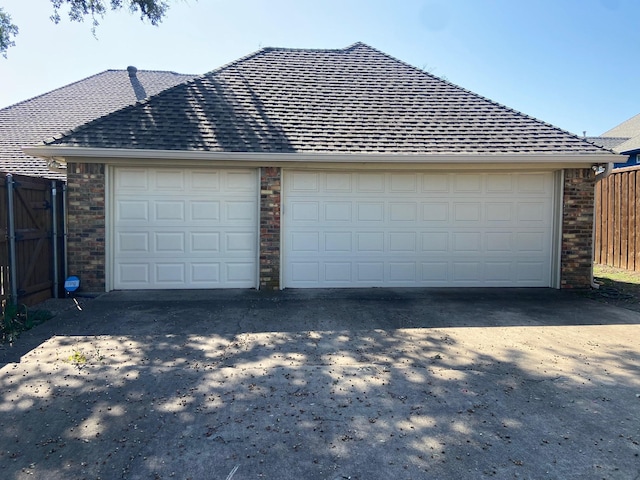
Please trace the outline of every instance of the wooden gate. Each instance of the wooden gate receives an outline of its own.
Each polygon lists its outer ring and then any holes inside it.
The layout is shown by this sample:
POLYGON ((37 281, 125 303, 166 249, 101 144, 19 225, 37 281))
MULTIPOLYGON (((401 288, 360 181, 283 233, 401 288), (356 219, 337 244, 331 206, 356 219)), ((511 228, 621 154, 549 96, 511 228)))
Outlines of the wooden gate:
POLYGON ((0 174, 0 298, 29 306, 52 297, 59 297, 62 293, 64 274, 64 213, 63 182, 31 177, 0 174))

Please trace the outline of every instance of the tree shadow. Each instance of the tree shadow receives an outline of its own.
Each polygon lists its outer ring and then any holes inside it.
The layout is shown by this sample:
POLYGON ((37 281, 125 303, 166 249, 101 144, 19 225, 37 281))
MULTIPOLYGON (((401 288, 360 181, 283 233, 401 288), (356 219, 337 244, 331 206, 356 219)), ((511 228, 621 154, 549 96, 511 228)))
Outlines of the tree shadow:
POLYGON ((68 312, 58 319, 56 332, 18 363, 2 367, 0 402, 1 417, 0 464, 4 478, 307 478, 311 479, 360 478, 634 478, 638 477, 640 357, 636 324, 585 325, 570 320, 542 323, 534 313, 530 324, 507 321, 513 316, 491 313, 489 292, 464 293, 474 299, 470 312, 486 329, 456 323, 454 306, 446 307, 447 291, 429 299, 428 292, 379 291, 380 302, 361 292, 294 292, 264 295, 243 292, 191 292, 196 300, 179 302, 168 292, 163 300, 119 292, 89 302, 82 311, 68 312), (440 308, 450 322, 431 326, 429 311, 440 308), (421 311, 425 318, 411 319, 421 311))

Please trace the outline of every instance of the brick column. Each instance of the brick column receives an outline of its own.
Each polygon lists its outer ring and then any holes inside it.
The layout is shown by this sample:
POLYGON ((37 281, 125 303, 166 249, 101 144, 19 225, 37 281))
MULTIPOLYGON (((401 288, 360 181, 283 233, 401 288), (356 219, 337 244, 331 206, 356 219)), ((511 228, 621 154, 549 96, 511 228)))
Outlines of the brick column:
POLYGON ((564 185, 562 231, 561 272, 561 288, 589 288, 591 283, 593 252, 593 223, 595 191, 595 175, 592 169, 566 169, 564 173, 564 185))
POLYGON ((281 169, 277 167, 263 167, 260 171, 261 178, 260 191, 260 270, 259 285, 261 289, 276 290, 280 288, 280 229, 281 207, 281 169))
POLYGON ((99 164, 68 163, 67 172, 67 211, 68 231, 67 244, 68 268, 69 274, 79 276, 81 283, 81 290, 89 292, 104 292, 106 287, 105 276, 105 165, 99 164))

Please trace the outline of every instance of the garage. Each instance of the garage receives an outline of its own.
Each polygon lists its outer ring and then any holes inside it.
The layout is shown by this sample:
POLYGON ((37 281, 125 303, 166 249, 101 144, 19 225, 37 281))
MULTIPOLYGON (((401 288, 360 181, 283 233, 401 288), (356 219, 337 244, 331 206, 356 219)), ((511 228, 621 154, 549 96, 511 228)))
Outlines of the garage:
POLYGON ((145 168, 114 167, 112 171, 112 289, 168 289, 233 288, 256 287, 257 283, 258 211, 258 184, 256 171, 251 169, 145 168))
POLYGON ((549 287, 554 285, 557 253, 553 247, 558 230, 555 212, 556 178, 554 172, 487 172, 285 171, 283 178, 283 283, 284 287, 307 288, 329 287, 450 286, 482 287, 491 286, 549 287))

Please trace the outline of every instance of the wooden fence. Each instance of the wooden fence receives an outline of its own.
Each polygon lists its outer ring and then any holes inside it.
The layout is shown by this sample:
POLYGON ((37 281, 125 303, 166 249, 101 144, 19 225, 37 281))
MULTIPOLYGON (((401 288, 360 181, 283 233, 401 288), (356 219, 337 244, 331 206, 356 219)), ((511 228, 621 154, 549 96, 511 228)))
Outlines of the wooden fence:
POLYGON ((61 296, 64 282, 64 213, 63 182, 39 178, 20 176, 11 176, 0 173, 0 299, 24 304, 29 306, 52 297, 61 296))
POLYGON ((629 167, 615 171, 608 177, 596 184, 596 195, 594 245, 594 263, 606 265, 634 271, 640 271, 640 235, 637 231, 640 221, 640 167, 629 167))

